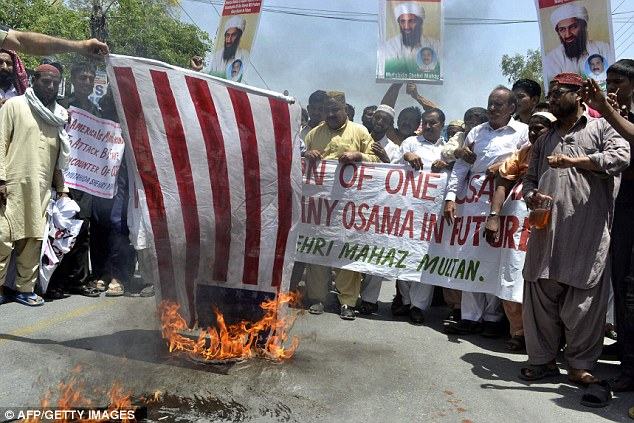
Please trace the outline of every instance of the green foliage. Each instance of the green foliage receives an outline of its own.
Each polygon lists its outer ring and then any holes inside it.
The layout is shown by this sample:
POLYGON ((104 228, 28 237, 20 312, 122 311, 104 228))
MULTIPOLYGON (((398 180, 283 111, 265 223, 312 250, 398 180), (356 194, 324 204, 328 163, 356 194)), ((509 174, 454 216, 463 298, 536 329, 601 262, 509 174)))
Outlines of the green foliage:
POLYGON ((192 55, 202 55, 212 47, 208 35, 192 24, 188 24, 177 21, 170 14, 170 10, 165 2, 148 0, 120 0, 108 10, 110 35, 108 42, 111 50, 115 53, 150 58, 181 66, 187 66, 192 55))
MULTIPOLYGON (((101 0, 103 9, 107 18, 109 33, 107 41, 112 53, 151 58, 175 65, 187 67, 191 55, 202 55, 211 49, 211 43, 208 35, 193 25, 180 22, 174 16, 169 4, 172 0, 101 0)), ((90 38, 90 15, 92 8, 92 0, 69 0, 65 2, 61 0, 2 0, 0 11, 0 22, 16 30, 39 32, 54 36, 71 39, 83 39, 90 38)), ((20 54, 27 68, 34 68, 39 62, 40 58, 20 54)), ((57 58, 67 67, 76 59, 74 55, 68 54, 57 58)))
POLYGON ((531 79, 538 82, 543 86, 543 80, 541 55, 538 49, 529 49, 525 56, 518 54, 511 56, 504 54, 500 65, 503 75, 507 78, 509 83, 513 83, 517 80, 522 78, 531 79))
MULTIPOLYGON (((3 0, 3 4, 0 8, 0 22, 16 30, 38 32, 58 37, 72 39, 85 39, 89 34, 89 21, 86 15, 65 7, 61 1, 54 3, 47 0, 3 0)), ((19 54, 27 68, 34 68, 39 64, 40 58, 23 54, 19 54)), ((68 64, 74 55, 60 55, 60 62, 68 64)))

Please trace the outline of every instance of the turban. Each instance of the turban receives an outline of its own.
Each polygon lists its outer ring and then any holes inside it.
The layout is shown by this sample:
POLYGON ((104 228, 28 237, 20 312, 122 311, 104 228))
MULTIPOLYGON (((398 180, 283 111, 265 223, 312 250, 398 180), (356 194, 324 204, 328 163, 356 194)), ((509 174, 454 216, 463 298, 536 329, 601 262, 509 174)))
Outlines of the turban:
POLYGON ((555 122, 557 119, 552 113, 548 112, 536 112, 531 115, 533 116, 541 116, 547 119, 551 122, 555 122))
POLYGON ((448 126, 457 126, 463 128, 464 128, 464 122, 461 120, 453 120, 448 123, 448 126))
POLYGON ((387 105, 381 104, 376 108, 375 113, 380 111, 381 112, 387 113, 389 115, 393 118, 395 117, 395 112, 393 108, 387 105))
POLYGON ((562 72, 555 76, 552 80, 552 82, 556 82, 560 84, 567 85, 571 85, 575 86, 582 87, 583 83, 583 79, 579 74, 572 72, 562 72))
POLYGON ((234 15, 226 21, 225 26, 225 32, 230 28, 234 27, 238 29, 243 32, 244 32, 245 27, 246 25, 246 21, 242 16, 238 15, 234 15))
POLYGON ((28 87, 28 75, 23 63, 20 58, 16 52, 12 50, 2 49, 0 52, 6 53, 11 57, 13 64, 14 74, 14 78, 13 85, 18 95, 23 95, 28 87))
POLYGON ((423 20, 425 19, 425 12, 424 8, 420 5, 416 3, 401 3, 394 8, 394 14, 397 21, 401 15, 406 14, 411 14, 415 15, 419 17, 423 20))
POLYGON ((342 103, 345 105, 346 103, 345 94, 342 92, 334 91, 330 91, 326 93, 326 98, 329 99, 342 103))
POLYGON ((39 73, 42 72, 50 73, 56 75, 61 78, 61 76, 60 72, 58 68, 50 64, 42 64, 37 67, 35 71, 39 73))
POLYGON ((583 20, 588 22, 589 18, 587 9, 578 1, 574 1, 563 5, 555 9, 555 10, 551 15, 550 20, 553 27, 556 31, 557 26, 559 22, 565 19, 575 18, 583 20))

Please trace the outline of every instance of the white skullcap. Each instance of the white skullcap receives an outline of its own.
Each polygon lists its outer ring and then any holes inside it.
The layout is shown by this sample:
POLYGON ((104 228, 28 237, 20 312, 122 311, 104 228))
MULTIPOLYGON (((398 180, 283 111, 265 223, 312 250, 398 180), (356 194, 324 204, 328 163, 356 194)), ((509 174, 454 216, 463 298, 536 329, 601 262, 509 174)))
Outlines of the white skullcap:
POLYGON ((531 115, 533 116, 541 116, 547 119, 551 122, 555 122, 557 119, 552 113, 548 112, 536 112, 531 115))
POLYGON ((238 15, 234 15, 226 21, 225 26, 225 32, 230 28, 234 27, 240 29, 243 33, 246 25, 246 21, 242 16, 238 15))
POLYGON ((395 117, 395 112, 393 108, 387 105, 382 104, 378 106, 375 112, 382 111, 380 112, 384 112, 388 114, 393 118, 395 117))
POLYGON ((584 21, 588 22, 589 18, 588 11, 579 1, 574 1, 563 5, 557 8, 551 15, 550 20, 552 25, 555 30, 559 22, 565 19, 575 18, 584 20, 584 21))
POLYGON ((397 21, 401 15, 406 14, 412 14, 418 16, 423 20, 425 19, 425 11, 423 7, 417 3, 401 3, 394 8, 394 14, 397 21))

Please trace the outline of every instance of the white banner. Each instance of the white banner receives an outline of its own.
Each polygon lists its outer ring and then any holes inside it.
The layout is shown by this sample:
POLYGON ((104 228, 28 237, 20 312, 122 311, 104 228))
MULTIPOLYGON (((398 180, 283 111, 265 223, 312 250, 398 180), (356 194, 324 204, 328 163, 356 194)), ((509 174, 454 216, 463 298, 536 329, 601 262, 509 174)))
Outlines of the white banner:
POLYGON ((66 127, 70 140, 70 156, 69 169, 64 172, 65 182, 68 187, 83 191, 102 198, 113 198, 116 191, 116 180, 121 163, 125 145, 121 133, 121 128, 118 123, 97 117, 81 109, 74 107, 69 107, 70 122, 66 127))
POLYGON ((406 166, 383 164, 354 164, 341 165, 332 161, 311 162, 305 161, 303 167, 302 222, 297 243, 297 261, 319 264, 404 280, 416 281, 468 291, 492 293, 504 299, 521 302, 523 287, 522 271, 529 232, 528 213, 521 196, 521 184, 517 184, 501 210, 499 241, 493 247, 484 240, 483 233, 494 190, 494 180, 483 175, 471 175, 463 193, 459 193, 457 200, 457 218, 452 226, 443 219, 444 196, 448 175, 417 172, 406 166))

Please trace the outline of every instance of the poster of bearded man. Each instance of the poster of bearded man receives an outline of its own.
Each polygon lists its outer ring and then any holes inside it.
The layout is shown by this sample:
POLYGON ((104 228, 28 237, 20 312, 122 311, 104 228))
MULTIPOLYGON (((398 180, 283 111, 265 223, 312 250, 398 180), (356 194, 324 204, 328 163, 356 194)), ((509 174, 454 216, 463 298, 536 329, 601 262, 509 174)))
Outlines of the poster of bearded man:
POLYGON ((443 0, 379 0, 379 28, 377 62, 377 81, 382 82, 415 81, 425 83, 442 84, 443 80, 442 74, 443 64, 442 44, 443 32, 443 0))
POLYGON ((245 69, 249 62, 249 58, 253 45, 259 22, 262 0, 226 0, 224 5, 215 40, 209 73, 214 76, 238 82, 242 82, 245 69))
POLYGON ((553 77, 562 72, 574 72, 580 74, 584 80, 588 78, 596 79, 605 91, 606 69, 615 62, 615 52, 612 25, 610 0, 535 0, 541 32, 541 48, 544 79, 546 90, 553 77))

